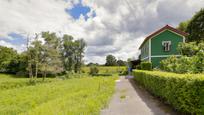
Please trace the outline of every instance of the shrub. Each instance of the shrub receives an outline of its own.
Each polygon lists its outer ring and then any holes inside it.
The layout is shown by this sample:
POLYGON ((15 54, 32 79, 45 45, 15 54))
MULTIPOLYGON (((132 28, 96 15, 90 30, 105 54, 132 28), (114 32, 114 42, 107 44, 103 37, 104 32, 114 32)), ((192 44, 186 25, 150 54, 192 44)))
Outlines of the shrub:
POLYGON ((156 96, 161 98, 169 104, 171 105, 177 110, 184 113, 197 114, 204 114, 204 96, 203 98, 204 92, 204 75, 200 74, 180 74, 164 72, 154 71, 149 71, 135 70, 137 71, 133 71, 134 79, 149 91, 156 96))
POLYGON ((90 75, 93 75, 98 73, 99 71, 99 69, 95 66, 91 66, 90 69, 90 75))
POLYGON ((142 70, 152 70, 152 63, 150 62, 144 61, 146 62, 141 62, 141 66, 140 64, 142 70))
POLYGON ((136 68, 136 69, 141 70, 141 65, 137 65, 136 68))

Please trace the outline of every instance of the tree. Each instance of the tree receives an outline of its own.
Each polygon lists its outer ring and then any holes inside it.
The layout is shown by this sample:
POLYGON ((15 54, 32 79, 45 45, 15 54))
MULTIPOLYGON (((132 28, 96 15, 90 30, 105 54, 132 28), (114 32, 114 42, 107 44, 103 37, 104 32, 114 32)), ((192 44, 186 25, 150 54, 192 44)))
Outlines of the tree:
POLYGON ((117 65, 121 66, 125 66, 126 64, 126 62, 122 60, 117 60, 117 65))
POLYGON ((187 30, 188 24, 189 24, 189 20, 183 22, 181 22, 177 28, 178 29, 184 32, 188 31, 187 30))
POLYGON ((84 52, 86 45, 85 41, 82 39, 77 40, 75 42, 76 46, 75 50, 76 48, 75 55, 75 61, 76 61, 75 66, 75 70, 76 74, 78 72, 80 72, 82 63, 82 59, 84 56, 84 52))
POLYGON ((62 56, 64 68, 65 71, 71 71, 73 70, 74 60, 74 50, 75 50, 74 48, 73 37, 69 35, 65 35, 63 36, 62 47, 63 47, 62 50, 63 48, 62 52, 62 56))
POLYGON ((196 41, 197 43, 204 40, 204 9, 201 9, 200 11, 196 13, 190 21, 187 27, 187 31, 189 34, 189 35, 187 40, 189 41, 187 42, 196 41))
POLYGON ((1 51, 0 58, 0 72, 2 72, 15 73, 16 70, 12 70, 17 67, 15 66, 17 65, 11 66, 11 63, 17 63, 19 62, 14 62, 15 60, 17 61, 18 57, 17 51, 11 48, 3 47, 5 46, 0 46, 0 53, 1 51))
POLYGON ((199 50, 199 47, 196 42, 191 42, 187 43, 179 43, 178 48, 178 52, 179 50, 180 54, 188 56, 192 56, 196 54, 199 50))
POLYGON ((82 39, 76 40, 74 41, 72 36, 64 34, 66 35, 63 36, 62 47, 62 58, 65 72, 66 71, 73 71, 77 73, 78 72, 80 72, 82 63, 83 63, 82 59, 84 56, 84 52, 86 45, 85 41, 82 39))
POLYGON ((56 74, 56 73, 60 73, 62 70, 60 50, 60 38, 57 37, 55 33, 46 32, 42 32, 42 37, 44 38, 45 42, 42 48, 41 61, 41 70, 43 73, 43 81, 46 77, 48 72, 49 73, 56 74))
POLYGON ((117 61, 115 57, 113 55, 110 55, 106 56, 106 64, 104 65, 109 66, 116 66, 117 65, 117 61))

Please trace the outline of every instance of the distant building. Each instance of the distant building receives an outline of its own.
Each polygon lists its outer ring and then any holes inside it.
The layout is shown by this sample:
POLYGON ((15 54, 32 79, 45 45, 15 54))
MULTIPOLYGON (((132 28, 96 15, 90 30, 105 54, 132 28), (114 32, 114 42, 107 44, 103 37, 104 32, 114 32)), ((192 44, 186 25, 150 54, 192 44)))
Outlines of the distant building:
POLYGON ((181 42, 185 42, 185 38, 188 34, 172 27, 168 25, 165 26, 157 31, 153 33, 147 37, 145 39, 139 48, 141 50, 141 54, 140 59, 142 61, 148 61, 152 62, 153 67, 155 67, 159 66, 161 60, 162 60, 168 57, 173 55, 178 56, 179 56, 179 52, 177 50, 178 44, 181 42))

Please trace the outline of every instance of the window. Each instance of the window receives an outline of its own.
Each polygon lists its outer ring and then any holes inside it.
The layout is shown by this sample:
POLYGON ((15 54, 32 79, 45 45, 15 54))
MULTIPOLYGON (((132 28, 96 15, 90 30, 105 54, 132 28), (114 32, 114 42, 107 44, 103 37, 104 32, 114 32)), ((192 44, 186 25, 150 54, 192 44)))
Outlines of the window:
POLYGON ((165 51, 170 51, 171 45, 171 41, 163 41, 162 44, 164 52, 165 51))

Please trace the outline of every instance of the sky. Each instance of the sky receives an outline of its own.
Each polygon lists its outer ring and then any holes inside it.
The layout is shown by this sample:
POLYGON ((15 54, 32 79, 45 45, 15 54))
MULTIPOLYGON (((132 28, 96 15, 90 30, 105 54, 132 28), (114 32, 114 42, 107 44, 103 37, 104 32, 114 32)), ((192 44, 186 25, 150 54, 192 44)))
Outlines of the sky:
POLYGON ((35 33, 39 33, 45 31, 55 32, 59 34, 70 34, 76 39, 84 38, 87 43, 87 47, 85 53, 85 63, 93 62, 102 64, 105 63, 105 57, 110 54, 114 55, 118 59, 127 60, 127 58, 137 59, 140 52, 138 49, 140 45, 146 36, 167 24, 176 27, 181 22, 189 19, 202 8, 204 8, 204 4, 203 0, 0 0, 1 7, 0 8, 0 45, 14 48, 19 52, 26 51, 26 36, 34 36, 35 33))

